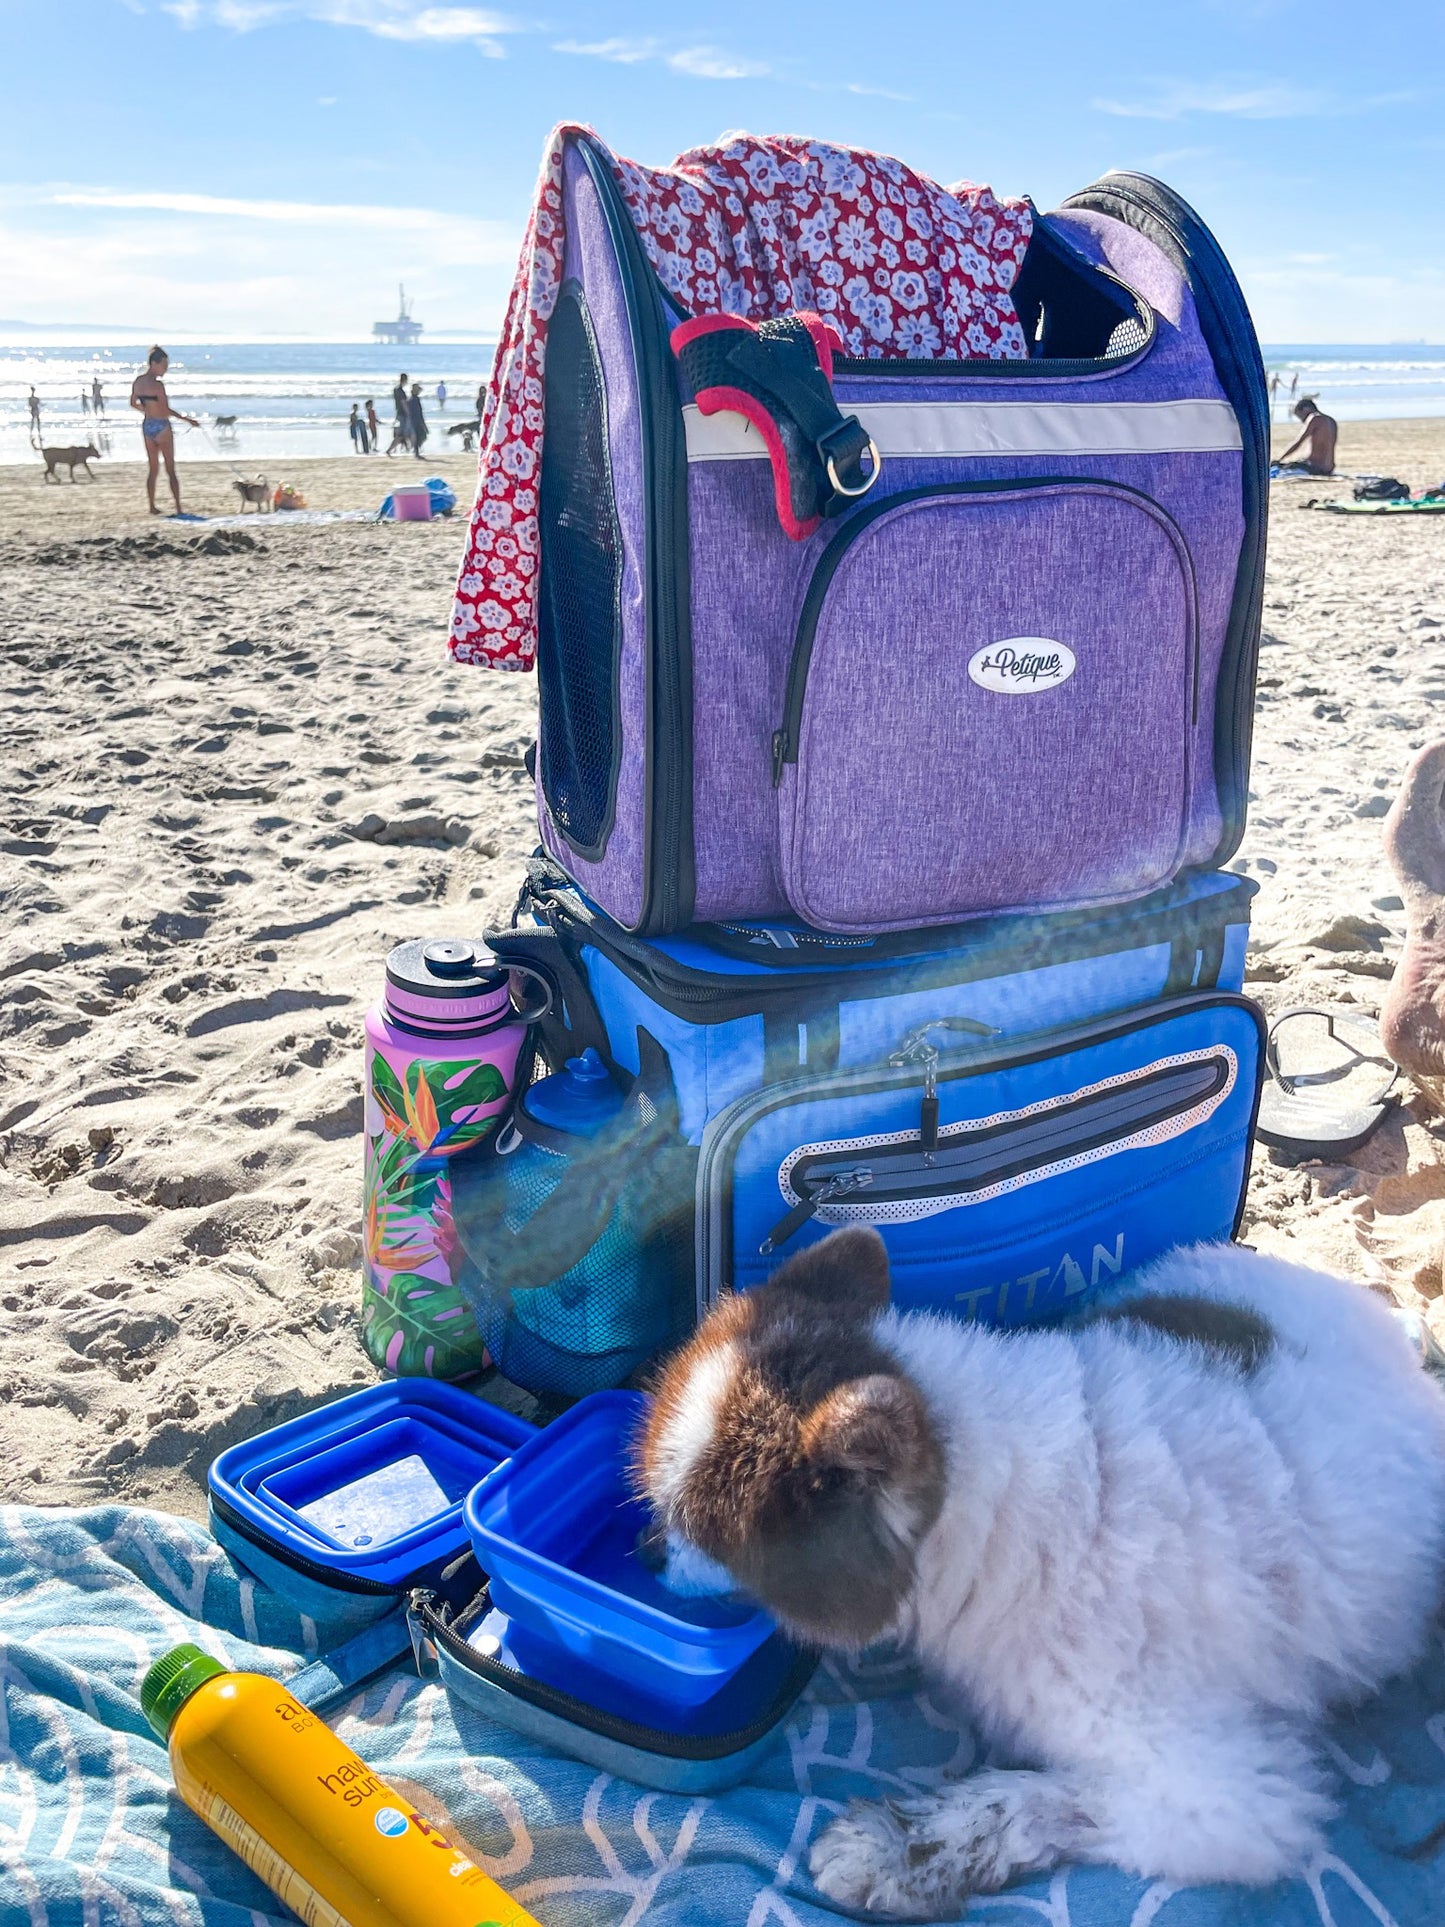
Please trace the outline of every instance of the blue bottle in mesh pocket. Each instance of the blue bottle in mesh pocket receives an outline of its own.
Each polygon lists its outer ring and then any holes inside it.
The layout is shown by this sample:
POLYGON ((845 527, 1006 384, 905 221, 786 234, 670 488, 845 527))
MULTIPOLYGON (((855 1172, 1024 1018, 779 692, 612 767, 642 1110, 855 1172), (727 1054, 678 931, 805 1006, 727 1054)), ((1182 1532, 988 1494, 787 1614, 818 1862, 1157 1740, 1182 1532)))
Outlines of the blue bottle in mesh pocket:
POLYGON ((459 1226, 481 1282, 478 1322, 492 1358, 504 1376, 538 1394, 571 1398, 621 1383, 676 1336, 677 1278, 639 1142, 656 1128, 651 1106, 626 1099, 591 1048, 525 1091, 499 1141, 484 1185, 464 1204, 459 1226))

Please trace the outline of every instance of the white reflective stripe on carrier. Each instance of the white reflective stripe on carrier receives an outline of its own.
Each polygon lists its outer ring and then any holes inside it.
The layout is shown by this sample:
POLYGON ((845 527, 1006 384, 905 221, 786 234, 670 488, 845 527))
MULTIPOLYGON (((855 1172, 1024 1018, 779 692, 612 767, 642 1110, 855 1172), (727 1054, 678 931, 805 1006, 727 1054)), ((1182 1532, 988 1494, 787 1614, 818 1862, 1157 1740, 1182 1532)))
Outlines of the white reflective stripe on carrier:
MULTIPOLYGON (((837 401, 845 414, 854 414, 885 458, 1015 455, 1102 455, 1240 451, 1243 442, 1233 407, 1221 398, 1122 402, 994 401, 916 401, 851 403, 841 394, 837 401)), ((768 450, 760 434, 746 417, 729 409, 706 417, 693 403, 683 407, 688 462, 768 458, 768 450)))

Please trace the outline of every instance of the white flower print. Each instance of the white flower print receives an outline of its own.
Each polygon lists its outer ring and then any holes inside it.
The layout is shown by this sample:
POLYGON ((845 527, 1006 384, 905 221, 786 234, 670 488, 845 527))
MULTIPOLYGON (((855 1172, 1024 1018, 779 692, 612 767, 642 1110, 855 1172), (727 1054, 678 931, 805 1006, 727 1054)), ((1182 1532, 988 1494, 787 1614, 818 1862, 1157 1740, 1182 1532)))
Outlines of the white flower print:
POLYGON ((861 215, 853 215, 839 224, 834 237, 835 250, 841 260, 854 267, 870 267, 876 257, 877 246, 869 225, 861 215))
POLYGON ((901 355, 923 359, 935 357, 941 346, 940 333, 932 321, 923 315, 914 315, 900 322, 894 333, 894 340, 901 355))
POLYGON ((901 270, 893 274, 890 286, 893 297, 900 307, 912 311, 922 308, 927 304, 927 289, 922 276, 915 271, 901 270))
MULTIPOLYGON (((899 355, 923 359, 962 354, 1022 358, 1027 348, 1006 295, 1030 236, 1030 212, 1023 202, 999 202, 982 187, 939 188, 889 158, 819 143, 739 136, 722 146, 698 148, 669 170, 616 161, 613 170, 646 254, 663 286, 694 311, 763 317, 810 307, 828 315, 848 353, 872 360, 899 355)), ((525 670, 535 661, 539 540, 537 483, 545 424, 545 372, 548 330, 565 263, 563 157, 575 130, 563 127, 551 136, 482 414, 480 479, 453 611, 451 647, 455 660, 525 670)))
POLYGON ((528 481, 535 474, 537 464, 534 450, 523 441, 514 439, 507 442, 501 452, 501 466, 505 474, 517 480, 528 481))

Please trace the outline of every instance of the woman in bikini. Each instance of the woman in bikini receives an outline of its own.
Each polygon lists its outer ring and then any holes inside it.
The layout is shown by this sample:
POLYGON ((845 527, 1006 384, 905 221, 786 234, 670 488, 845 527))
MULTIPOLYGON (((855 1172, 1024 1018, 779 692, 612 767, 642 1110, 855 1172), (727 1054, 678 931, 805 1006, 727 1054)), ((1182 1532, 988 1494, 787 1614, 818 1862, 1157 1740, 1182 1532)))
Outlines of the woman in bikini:
POLYGON ((178 419, 194 427, 200 426, 195 419, 172 409, 162 380, 168 368, 168 355, 156 345, 149 353, 146 370, 133 381, 129 405, 143 415, 142 429, 148 466, 147 493, 151 514, 159 514, 155 499, 159 462, 163 457, 177 516, 181 513, 181 500, 174 458, 174 440, 171 422, 178 419))

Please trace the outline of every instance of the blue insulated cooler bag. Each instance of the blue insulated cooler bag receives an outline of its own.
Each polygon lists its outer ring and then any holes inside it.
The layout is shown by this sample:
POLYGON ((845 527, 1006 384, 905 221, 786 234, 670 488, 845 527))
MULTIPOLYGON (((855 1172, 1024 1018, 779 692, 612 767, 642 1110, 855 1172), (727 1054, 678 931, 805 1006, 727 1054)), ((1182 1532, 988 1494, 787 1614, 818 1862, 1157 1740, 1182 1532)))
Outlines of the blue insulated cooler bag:
POLYGON ((1057 1315, 1174 1245, 1233 1236, 1242 1206, 1263 1056, 1262 1014, 1241 992, 1253 884, 1229 873, 1198 874, 1133 904, 1089 912, 998 918, 946 929, 850 939, 783 922, 699 926, 652 943, 620 929, 548 864, 535 863, 513 929, 490 938, 499 953, 552 978, 559 1031, 542 1042, 555 1059, 591 1044, 625 1077, 660 1050, 667 1062, 681 1139, 696 1150, 694 1223, 698 1314, 723 1292, 761 1283, 780 1262, 839 1224, 874 1223, 889 1246, 896 1304, 1009 1324, 1057 1315))

